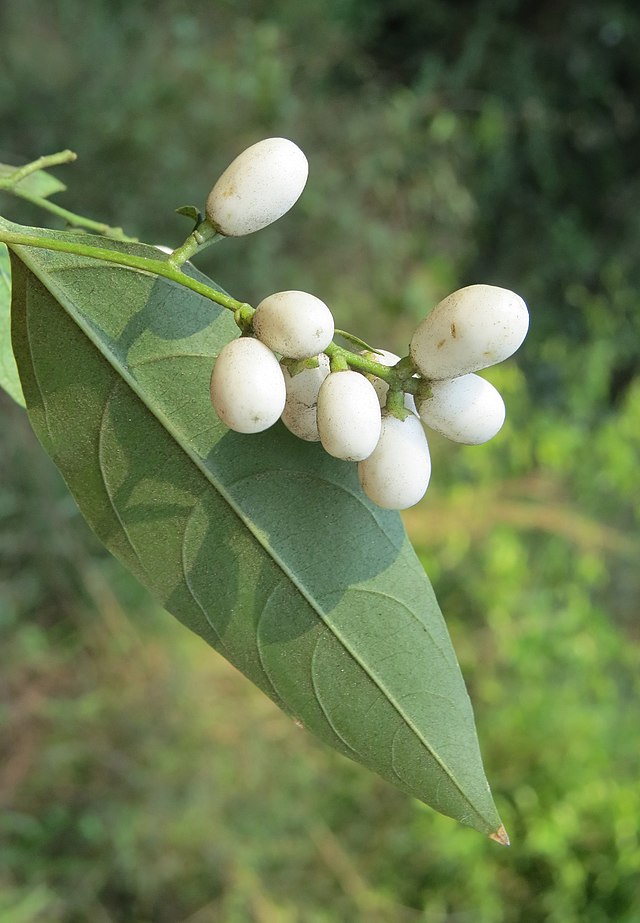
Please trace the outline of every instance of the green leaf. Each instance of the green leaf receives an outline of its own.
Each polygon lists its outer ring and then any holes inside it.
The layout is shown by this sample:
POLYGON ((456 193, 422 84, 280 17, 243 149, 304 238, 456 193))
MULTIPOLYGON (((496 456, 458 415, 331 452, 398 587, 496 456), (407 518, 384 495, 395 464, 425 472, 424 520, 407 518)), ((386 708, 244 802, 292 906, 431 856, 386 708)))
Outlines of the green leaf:
MULTIPOLYGON (((56 193, 64 191, 68 187, 53 175, 43 170, 39 170, 25 176, 12 190, 18 194, 23 193, 41 198, 46 198, 56 193)), ((5 178, 16 170, 16 166, 0 164, 0 179, 5 178)))
POLYGON ((194 221, 196 227, 202 223, 203 217, 199 209, 195 206, 186 205, 175 210, 177 214, 182 215, 191 219, 194 221))
POLYGON ((0 386, 19 404, 24 407, 25 403, 11 343, 11 271, 8 251, 6 246, 0 243, 0 386))
MULTIPOLYGON (((51 251, 16 246, 14 255, 14 341, 32 426, 62 472, 83 513, 106 546, 135 573, 164 606, 232 662, 281 707, 327 743, 443 813, 492 836, 501 825, 483 771, 470 703, 435 596, 396 514, 376 508, 361 494, 354 465, 332 459, 317 445, 297 440, 280 424, 263 434, 247 436, 227 431, 210 408, 208 380, 218 351, 237 331, 230 314, 203 297, 153 274, 51 251)), ((156 258, 154 248, 100 239, 101 247, 156 258)), ((79 240, 76 236, 46 233, 62 240, 79 240)))

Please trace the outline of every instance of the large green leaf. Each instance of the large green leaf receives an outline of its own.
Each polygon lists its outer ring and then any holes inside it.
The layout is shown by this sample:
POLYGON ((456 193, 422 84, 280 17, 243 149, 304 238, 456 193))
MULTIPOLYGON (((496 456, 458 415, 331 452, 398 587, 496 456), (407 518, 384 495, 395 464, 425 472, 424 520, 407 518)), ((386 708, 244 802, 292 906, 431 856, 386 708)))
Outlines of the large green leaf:
MULTIPOLYGON (((260 435, 245 436, 227 431, 209 407, 209 380, 216 353, 237 332, 229 313, 197 294, 155 275, 52 251, 17 246, 14 256, 13 336, 31 421, 98 536, 178 618, 208 641, 286 711, 324 741, 444 813, 491 836, 501 826, 483 771, 470 703, 446 629, 431 588, 407 538, 398 515, 375 507, 361 494, 354 466, 329 457, 318 445, 298 441, 280 425, 260 435)), ((158 258, 152 248, 100 239, 101 247, 158 258)), ((78 241, 78 236, 59 233, 57 238, 78 241)))
POLYGON ((5 245, 0 243, 0 386, 18 403, 24 407, 25 403, 11 343, 11 270, 8 250, 5 245))

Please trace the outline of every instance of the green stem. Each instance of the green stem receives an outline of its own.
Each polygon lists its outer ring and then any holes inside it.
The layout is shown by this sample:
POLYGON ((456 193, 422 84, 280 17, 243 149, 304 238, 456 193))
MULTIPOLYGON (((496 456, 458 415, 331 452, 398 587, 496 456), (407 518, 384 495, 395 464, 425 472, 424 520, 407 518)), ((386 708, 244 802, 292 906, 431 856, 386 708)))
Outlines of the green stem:
POLYGON ((168 261, 173 268, 178 269, 195 254, 221 239, 224 235, 220 234, 210 223, 206 218, 189 236, 184 243, 171 254, 168 261))
POLYGON ((399 375, 399 379, 403 391, 415 396, 418 392, 418 390, 425 380, 421 377, 412 376, 411 378, 404 378, 399 375))
POLYGON ((126 235, 122 228, 111 226, 105 223, 95 221, 70 211, 44 197, 32 193, 25 189, 20 188, 20 184, 25 178, 34 173, 47 168, 75 161, 78 156, 69 149, 49 155, 45 155, 21 167, 17 168, 7 175, 0 178, 0 189, 17 196, 63 219, 71 226, 85 228, 93 232, 116 239, 134 242, 138 239, 126 235))
POLYGON ((63 241, 45 237, 37 237, 0 230, 0 241, 12 247, 19 246, 32 247, 73 254, 148 272, 164 277, 197 293, 234 312, 247 306, 243 303, 190 277, 178 269, 174 269, 167 261, 155 260, 88 245, 78 242, 63 241))
POLYGON ((393 368, 385 366, 360 354, 352 352, 332 342, 323 352, 330 358, 332 370, 336 368, 349 368, 378 377, 391 385, 395 385, 398 381, 393 368))
POLYGON ((252 328, 253 315, 255 314, 255 309, 250 305, 246 303, 242 303, 234 312, 234 321, 244 335, 251 332, 252 328))
POLYGON ((63 219, 72 226, 85 228, 101 235, 125 241, 136 242, 137 239, 126 235, 122 228, 110 226, 76 214, 47 199, 16 189, 10 189, 12 193, 63 219))
POLYGON ((0 188, 11 188, 20 182, 26 177, 35 172, 54 166, 75 161, 77 158, 77 154, 69 149, 49 155, 45 155, 21 167, 17 168, 11 173, 0 179, 0 188))
POLYGON ((396 364, 395 369, 399 380, 404 381, 412 378, 416 372, 417 369, 410 354, 404 357, 396 364))
POLYGON ((390 386, 387 396, 385 407, 388 413, 403 421, 408 417, 410 413, 405 406, 404 399, 404 392, 398 388, 393 390, 390 386))
POLYGON ((333 373, 350 370, 350 366, 346 358, 347 351, 339 347, 335 346, 335 344, 330 344, 325 350, 325 354, 330 358, 330 371, 333 373))
MULTIPOLYGON (((245 331, 249 329, 255 308, 194 279, 172 265, 170 260, 152 259, 102 248, 75 241, 64 241, 44 236, 36 236, 5 231, 0 228, 0 242, 12 247, 32 247, 76 255, 151 273, 166 278, 195 292, 223 307, 233 311, 238 326, 245 331)), ((408 356, 395 367, 388 367, 362 354, 353 352, 332 342, 323 352, 330 358, 332 371, 352 369, 383 379, 394 391, 408 390, 415 391, 420 379, 406 380, 408 356), (398 373, 397 367, 403 369, 398 373)))

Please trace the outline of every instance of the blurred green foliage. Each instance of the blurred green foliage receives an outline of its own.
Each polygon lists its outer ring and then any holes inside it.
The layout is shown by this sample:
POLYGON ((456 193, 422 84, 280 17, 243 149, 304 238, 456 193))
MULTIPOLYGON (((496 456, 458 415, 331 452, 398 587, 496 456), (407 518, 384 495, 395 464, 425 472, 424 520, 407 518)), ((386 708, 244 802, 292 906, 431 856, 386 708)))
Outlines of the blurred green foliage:
MULTIPOLYGON (((640 9, 631 0, 526 4, 521 0, 332 0, 316 5, 285 0, 232 2, 25 0, 0 6, 0 161, 17 163, 67 146, 79 151, 79 163, 58 172, 69 185, 64 206, 122 226, 149 241, 177 245, 190 228, 172 209, 198 203, 232 156, 263 135, 292 136, 310 156, 311 174, 305 195, 287 218, 253 238, 229 242, 202 256, 201 266, 237 297, 253 301, 283 287, 311 290, 331 303, 342 326, 401 353, 417 321, 439 298, 463 284, 482 281, 514 288, 531 304, 532 333, 516 358, 487 375, 505 394, 509 417, 501 436, 484 448, 461 448, 433 438, 434 484, 407 522, 445 612, 475 706, 486 766, 514 846, 504 851, 418 805, 310 740, 217 657, 156 608, 91 536, 16 406, 2 398, 0 432, 0 917, 4 923, 210 923, 328 923, 364 920, 374 923, 636 923, 640 918, 638 735, 639 573, 640 317, 640 179, 637 171, 640 9)), ((46 217, 4 196, 0 212, 23 222, 47 223, 46 217)))

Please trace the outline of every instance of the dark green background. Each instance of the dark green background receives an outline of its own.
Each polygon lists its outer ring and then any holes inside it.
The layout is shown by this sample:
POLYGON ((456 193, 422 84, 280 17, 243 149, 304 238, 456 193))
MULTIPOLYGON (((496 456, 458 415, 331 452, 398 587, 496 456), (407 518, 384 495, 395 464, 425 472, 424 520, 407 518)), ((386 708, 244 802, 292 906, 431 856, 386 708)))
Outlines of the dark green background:
MULTIPOLYGON (((70 186, 60 203, 155 243, 178 244, 189 228, 173 208, 202 201, 234 154, 263 136, 291 136, 307 153, 312 171, 304 196, 287 218, 254 237, 215 246, 198 263, 237 297, 254 302, 275 290, 302 288, 327 300, 343 327, 402 353, 417 322, 437 300, 465 283, 488 282, 517 290, 531 306, 531 334, 516 357, 486 374, 505 394, 509 422, 487 447, 464 448, 433 438, 434 472, 428 495, 406 521, 437 591, 474 701, 487 770, 514 846, 507 851, 441 818, 310 740, 215 655, 158 610, 94 541, 14 405, 2 398, 0 432, 0 906, 3 922, 221 923, 406 923, 636 923, 640 918, 638 742, 638 476, 640 440, 640 183, 639 160, 640 14, 635 3, 330 0, 325 2, 40 2, 0 3, 0 161, 19 163, 70 146, 80 161, 57 172, 70 186)), ((17 221, 48 224, 48 217, 3 196, 0 213, 17 221)))

